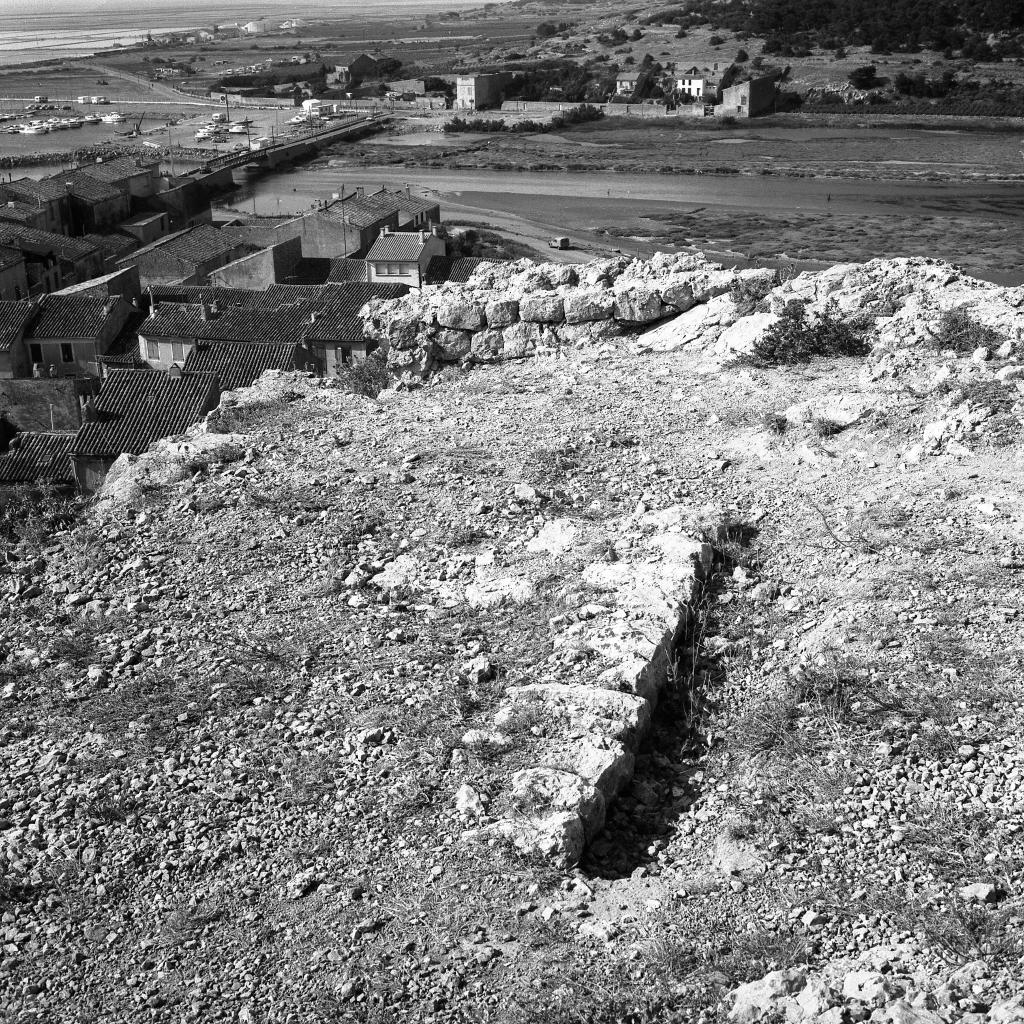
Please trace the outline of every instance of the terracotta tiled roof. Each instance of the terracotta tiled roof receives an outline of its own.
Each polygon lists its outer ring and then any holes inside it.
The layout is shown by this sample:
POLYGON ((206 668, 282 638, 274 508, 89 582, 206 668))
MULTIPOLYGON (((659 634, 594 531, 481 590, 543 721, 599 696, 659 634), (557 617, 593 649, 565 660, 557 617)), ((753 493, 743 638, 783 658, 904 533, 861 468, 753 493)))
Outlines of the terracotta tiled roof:
POLYGON ((222 234, 210 225, 198 225, 165 237, 141 248, 120 262, 134 262, 151 253, 156 253, 186 264, 199 265, 212 258, 231 253, 239 248, 239 242, 222 234))
POLYGON ((385 299, 401 297, 409 291, 406 285, 368 283, 364 281, 355 282, 334 282, 318 286, 271 285, 266 293, 281 297, 282 302, 287 301, 290 294, 302 291, 308 308, 326 311, 337 309, 349 312, 358 312, 373 296, 385 299))
POLYGON ((23 240, 28 245, 38 249, 49 249, 67 261, 75 262, 97 252, 95 247, 82 239, 72 238, 21 224, 0 223, 0 243, 19 248, 19 241, 23 240))
POLYGON ((376 193, 372 193, 373 197, 389 196, 394 203, 396 208, 410 215, 415 215, 439 209, 439 203, 425 199, 402 192, 392 191, 383 188, 376 193))
POLYGON ((117 303, 99 296, 84 294, 63 295, 49 294, 40 299, 41 314, 31 327, 30 338, 94 338, 98 336, 111 316, 117 303))
MULTIPOLYGON (((21 223, 32 223, 38 215, 38 206, 19 200, 10 199, 0 204, 0 220, 21 223)), ((0 197, 2 197, 2 187, 0 187, 0 197)))
POLYGON ((367 278, 367 270, 365 261, 360 259, 344 258, 334 258, 331 262, 327 280, 332 283, 351 282, 365 282, 367 278))
POLYGON ((66 195, 65 181, 54 178, 35 179, 24 177, 3 183, 3 189, 16 197, 21 198, 30 205, 62 198, 66 195))
POLYGON ((115 234, 88 234, 81 236, 84 240, 91 244, 102 253, 108 259, 116 260, 137 248, 138 244, 137 240, 127 235, 113 233, 115 234))
POLYGON ((10 246, 0 245, 0 270, 5 270, 15 266, 25 260, 21 250, 10 246))
POLYGON ((21 338, 27 325, 37 310, 37 302, 30 300, 19 301, 0 301, 0 351, 9 351, 12 345, 21 338))
POLYGON ((140 325, 139 334, 146 338, 181 338, 220 341, 264 342, 269 339, 280 342, 297 342, 301 340, 311 315, 304 307, 290 306, 274 309, 251 307, 230 307, 204 320, 202 304, 177 304, 161 303, 153 314, 140 325))
POLYGON ((424 248, 425 244, 418 232, 406 232, 398 233, 392 232, 378 237, 366 257, 367 262, 414 262, 418 260, 424 248))
POLYGON ((125 194, 120 190, 105 182, 80 171, 76 171, 63 175, 64 181, 71 185, 71 193, 77 198, 87 202, 105 202, 122 198, 125 194))
POLYGON ((502 261, 496 261, 479 258, 435 256, 429 260, 425 276, 426 284, 438 284, 446 282, 465 283, 480 264, 489 264, 502 261))
POLYGON ((149 172, 155 168, 156 164, 140 166, 135 157, 122 157, 88 164, 84 164, 79 167, 80 172, 101 181, 112 183, 122 182, 134 176, 149 172))
POLYGON ((96 420, 83 424, 76 436, 72 451, 76 455, 110 458, 125 453, 140 454, 159 438, 180 434, 196 423, 216 404, 218 393, 216 377, 213 373, 181 373, 176 377, 166 373, 147 370, 113 369, 105 380, 94 406, 96 420))
POLYGON ((0 456, 0 484, 24 483, 41 480, 56 483, 73 483, 70 454, 76 435, 72 433, 46 432, 26 432, 20 434, 11 442, 8 452, 0 456))
POLYGON ((201 343, 188 354, 184 367, 185 372, 207 372, 216 374, 221 390, 232 390, 249 386, 267 369, 290 370, 301 369, 305 361, 300 348, 296 344, 281 343, 223 342, 201 343))

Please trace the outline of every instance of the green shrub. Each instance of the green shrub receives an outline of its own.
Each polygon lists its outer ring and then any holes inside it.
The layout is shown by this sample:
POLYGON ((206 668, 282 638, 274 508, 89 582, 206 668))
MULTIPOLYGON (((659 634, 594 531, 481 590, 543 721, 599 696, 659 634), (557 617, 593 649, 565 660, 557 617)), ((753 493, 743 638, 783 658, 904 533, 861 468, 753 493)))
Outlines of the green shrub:
POLYGON ((992 328, 978 323, 970 314, 969 307, 962 306, 947 311, 941 316, 937 330, 934 335, 934 345, 940 349, 949 349, 961 353, 971 353, 980 348, 996 349, 1006 340, 999 332, 992 328))
POLYGON ((347 371, 347 378, 349 385, 354 393, 374 398, 391 383, 391 377, 387 367, 386 355, 379 349, 372 353, 362 362, 353 364, 347 371))
POLYGON ((768 329, 755 343, 749 361, 755 365, 789 365, 806 362, 817 356, 842 356, 865 355, 870 352, 870 344, 865 338, 863 325, 845 322, 837 315, 834 305, 830 304, 813 322, 808 319, 805 301, 796 300, 787 303, 778 322, 768 329))

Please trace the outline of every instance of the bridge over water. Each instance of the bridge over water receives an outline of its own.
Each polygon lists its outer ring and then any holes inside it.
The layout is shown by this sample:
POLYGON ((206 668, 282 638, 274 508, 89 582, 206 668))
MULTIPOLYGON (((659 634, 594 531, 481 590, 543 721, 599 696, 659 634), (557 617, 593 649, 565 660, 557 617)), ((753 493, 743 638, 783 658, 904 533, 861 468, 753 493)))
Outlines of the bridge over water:
POLYGON ((382 114, 373 114, 368 116, 351 118, 334 124, 326 128, 305 132, 261 148, 230 152, 212 158, 203 164, 204 173, 255 164, 270 169, 314 153, 324 146, 345 138, 362 136, 381 127, 389 120, 382 114))

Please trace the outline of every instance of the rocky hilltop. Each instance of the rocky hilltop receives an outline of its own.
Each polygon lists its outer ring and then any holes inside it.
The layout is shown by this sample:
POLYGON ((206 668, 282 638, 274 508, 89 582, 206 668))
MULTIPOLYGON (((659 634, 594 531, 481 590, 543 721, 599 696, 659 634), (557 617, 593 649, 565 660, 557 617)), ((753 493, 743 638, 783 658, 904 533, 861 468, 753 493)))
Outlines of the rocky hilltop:
POLYGON ((587 265, 484 267, 467 283, 365 309, 399 382, 369 398, 346 382, 275 374, 226 397, 200 428, 117 465, 97 501, 76 513, 44 503, 12 525, 6 539, 0 741, 0 1016, 21 1021, 798 1021, 1005 1022, 1024 1020, 1021 627, 1024 291, 987 286, 936 260, 877 261, 789 279, 675 256, 587 265))

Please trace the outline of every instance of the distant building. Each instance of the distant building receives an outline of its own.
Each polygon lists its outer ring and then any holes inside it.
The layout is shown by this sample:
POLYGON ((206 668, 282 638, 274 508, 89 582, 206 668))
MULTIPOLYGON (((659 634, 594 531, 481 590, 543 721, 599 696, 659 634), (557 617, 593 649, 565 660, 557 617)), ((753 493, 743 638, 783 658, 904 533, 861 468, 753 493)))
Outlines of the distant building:
POLYGON ((29 376, 31 369, 28 360, 28 352, 24 342, 25 335, 38 310, 38 302, 31 300, 0 301, 0 379, 10 379, 29 376))
POLYGON ((0 183, 0 200, 6 201, 15 200, 37 210, 43 221, 32 226, 57 234, 69 234, 70 208, 67 190, 63 181, 47 178, 37 180, 26 177, 0 183))
POLYGON ((27 298, 29 294, 29 288, 26 264, 24 256, 20 249, 0 244, 0 300, 11 301, 27 298))
POLYGON ((77 485, 88 493, 97 490, 116 459, 123 454, 141 455, 159 438, 182 434, 218 405, 219 393, 216 374, 210 373, 185 373, 174 367, 168 373, 157 373, 150 370, 114 369, 105 380, 98 397, 87 404, 84 422, 76 435, 71 451, 72 466, 77 485))
POLYGON ((241 31, 249 35, 266 34, 271 28, 271 23, 267 20, 255 20, 241 25, 241 31))
POLYGON ((142 285, 157 284, 198 284, 203 282, 210 272, 251 252, 256 248, 226 235, 209 225, 202 224, 173 234, 141 248, 116 262, 118 267, 137 266, 142 285))
POLYGON ((778 91, 777 79, 773 77, 750 80, 724 89, 721 93, 721 102, 715 106, 714 112, 716 117, 730 116, 740 118, 754 117, 774 111, 778 91))
POLYGON ((621 72, 616 75, 615 88, 616 95, 620 95, 631 96, 635 92, 642 77, 642 73, 630 72, 621 72))
POLYGON ((687 97, 696 102, 712 102, 716 101, 719 84, 719 78, 707 69, 700 69, 695 66, 689 69, 681 75, 677 74, 673 81, 675 91, 681 95, 687 97))
POLYGON ((386 230, 377 238, 366 257, 368 269, 368 280, 372 283, 401 284, 418 289, 426 282, 427 267, 433 257, 446 255, 446 243, 436 234, 423 231, 415 232, 397 232, 386 230))
POLYGON ((102 275, 105 270, 104 255, 89 240, 70 238, 65 235, 0 221, 0 245, 20 251, 24 259, 30 295, 42 294, 102 275))
POLYGON ((461 110, 480 110, 500 105, 504 97, 504 92, 514 79, 514 74, 510 72, 493 73, 472 75, 459 75, 456 79, 456 89, 455 108, 461 110))
POLYGON ((39 300, 38 313, 24 334, 23 343, 27 349, 28 365, 43 375, 64 377, 88 375, 99 376, 102 371, 101 358, 113 344, 137 311, 120 296, 105 297, 86 294, 71 295, 48 295, 39 300))
POLYGON ((64 174, 70 209, 70 233, 76 236, 113 230, 129 217, 131 204, 129 194, 116 187, 79 171, 64 174))
POLYGON ((341 54, 333 56, 334 70, 326 73, 326 83, 329 87, 333 86, 345 88, 353 86, 369 78, 377 77, 379 62, 364 52, 349 54, 341 54))

